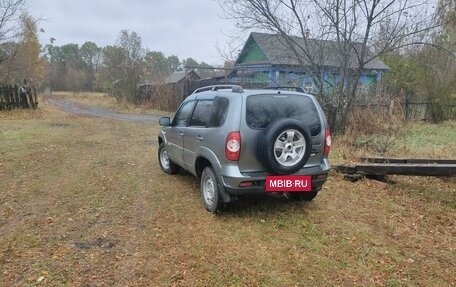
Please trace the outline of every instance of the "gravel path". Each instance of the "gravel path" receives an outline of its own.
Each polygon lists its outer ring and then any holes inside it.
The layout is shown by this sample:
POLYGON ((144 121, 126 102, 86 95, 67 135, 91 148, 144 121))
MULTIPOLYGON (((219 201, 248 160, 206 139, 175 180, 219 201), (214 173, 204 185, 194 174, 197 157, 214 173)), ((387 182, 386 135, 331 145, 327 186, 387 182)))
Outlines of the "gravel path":
POLYGON ((63 98, 46 97, 45 100, 48 104, 56 107, 66 112, 71 113, 99 117, 107 119, 116 120, 138 122, 158 122, 160 116, 144 115, 128 114, 111 111, 103 108, 90 106, 84 106, 67 100, 63 98))

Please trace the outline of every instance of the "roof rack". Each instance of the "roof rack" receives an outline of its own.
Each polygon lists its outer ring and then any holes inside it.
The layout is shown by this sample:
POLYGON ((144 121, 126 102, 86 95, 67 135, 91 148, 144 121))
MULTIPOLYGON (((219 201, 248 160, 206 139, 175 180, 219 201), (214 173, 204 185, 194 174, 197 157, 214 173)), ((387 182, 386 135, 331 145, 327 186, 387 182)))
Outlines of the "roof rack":
POLYGON ((288 90, 304 93, 306 92, 300 87, 284 86, 281 86, 277 87, 268 87, 265 89, 278 90, 288 90))
POLYGON ((238 85, 211 85, 213 86, 208 86, 199 88, 194 91, 193 94, 194 94, 206 91, 216 91, 224 89, 231 89, 231 92, 239 93, 243 93, 244 91, 242 87, 238 85))

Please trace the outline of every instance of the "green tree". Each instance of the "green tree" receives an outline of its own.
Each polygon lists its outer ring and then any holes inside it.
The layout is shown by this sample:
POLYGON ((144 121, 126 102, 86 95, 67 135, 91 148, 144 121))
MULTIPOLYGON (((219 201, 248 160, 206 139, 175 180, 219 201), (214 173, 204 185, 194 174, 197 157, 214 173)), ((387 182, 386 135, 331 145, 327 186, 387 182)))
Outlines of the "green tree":
POLYGON ((78 44, 71 43, 60 46, 56 46, 49 44, 45 47, 46 53, 46 57, 49 63, 51 72, 51 78, 50 82, 53 89, 63 90, 92 91, 95 89, 97 75, 100 63, 102 49, 92 42, 85 42, 80 48, 78 44))
POLYGON ((435 45, 441 49, 432 49, 425 47, 418 52, 417 59, 423 66, 423 74, 420 83, 423 88, 420 92, 425 94, 424 96, 432 103, 430 110, 430 114, 433 120, 437 122, 447 119, 446 111, 448 111, 448 106, 456 104, 456 0, 439 0, 436 13, 436 22, 442 27, 433 40, 435 45))
POLYGON ((100 73, 97 78, 97 85, 101 87, 103 90, 110 91, 114 97, 122 92, 117 90, 122 79, 123 75, 123 71, 119 68, 126 61, 125 57, 125 53, 121 47, 109 45, 102 49, 103 57, 102 66, 101 64, 100 73))
POLYGON ((382 57, 382 58, 390 69, 383 79, 390 91, 398 94, 415 95, 419 92, 418 91, 423 89, 422 80, 423 80, 425 67, 422 63, 418 62, 416 55, 409 53, 407 54, 391 53, 382 57))
POLYGON ((207 78, 215 76, 219 76, 220 74, 217 70, 216 68, 211 65, 204 62, 204 61, 199 63, 199 67, 197 70, 198 73, 201 78, 207 78))
POLYGON ((102 49, 100 48, 93 42, 88 41, 83 44, 80 49, 80 53, 82 60, 84 64, 84 69, 87 75, 86 90, 93 91, 95 87, 96 74, 98 73, 99 66, 101 57, 101 53, 102 49))
POLYGON ((71 44, 66 44, 61 46, 60 48, 63 56, 63 61, 65 65, 65 66, 75 68, 73 69, 82 70, 84 66, 84 64, 80 52, 79 45, 74 43, 69 43, 71 44))
POLYGON ((81 51, 78 44, 70 43, 58 47, 50 44, 46 46, 47 56, 51 69, 51 86, 53 89, 78 91, 87 90, 89 78, 85 69, 85 63, 82 57, 81 51))
POLYGON ((199 67, 200 64, 197 61, 190 57, 191 58, 188 58, 182 61, 184 63, 182 63, 184 67, 195 68, 199 67))
POLYGON ((148 51, 145 56, 145 77, 146 81, 158 83, 163 82, 166 77, 172 72, 168 60, 162 52, 156 51, 148 51))
POLYGON ((447 50, 442 50, 426 47, 421 49, 409 58, 414 60, 416 68, 408 71, 408 73, 413 74, 416 78, 412 87, 415 97, 431 103, 428 107, 427 115, 435 122, 439 122, 448 118, 449 111, 448 106, 456 104, 456 58, 448 54, 447 50))
POLYGON ((441 33, 440 37, 442 42, 450 46, 449 48, 454 50, 456 43, 456 0, 439 0, 438 3, 437 14, 437 18, 439 23, 442 27, 441 33))
POLYGON ((169 70, 170 72, 177 71, 182 71, 183 69, 183 68, 182 64, 177 56, 173 55, 169 56, 168 55, 167 61, 168 59, 169 70))
POLYGON ((46 53, 46 57, 50 67, 50 85, 52 89, 57 90, 67 90, 64 84, 65 68, 65 59, 64 55, 60 46, 55 46, 51 44, 47 44, 45 48, 46 53))
POLYGON ((145 51, 142 47, 142 38, 134 31, 130 32, 127 30, 122 30, 119 35, 117 42, 118 47, 120 47, 123 55, 121 63, 119 67, 121 72, 121 77, 116 84, 119 92, 116 96, 126 100, 130 102, 137 103, 139 102, 137 86, 141 83, 143 79, 144 55, 145 51))
POLYGON ((186 58, 188 59, 182 61, 184 62, 182 63, 185 68, 195 70, 201 78, 207 78, 218 75, 215 68, 212 66, 204 62, 197 62, 195 59, 191 58, 186 58))
POLYGON ((138 85, 144 81, 144 60, 145 52, 142 46, 142 41, 140 36, 135 32, 130 32, 126 30, 122 30, 119 34, 116 45, 108 46, 103 49, 101 72, 97 80, 98 85, 104 89, 110 91, 113 96, 119 101, 126 101, 134 103, 140 103, 138 92, 138 85))

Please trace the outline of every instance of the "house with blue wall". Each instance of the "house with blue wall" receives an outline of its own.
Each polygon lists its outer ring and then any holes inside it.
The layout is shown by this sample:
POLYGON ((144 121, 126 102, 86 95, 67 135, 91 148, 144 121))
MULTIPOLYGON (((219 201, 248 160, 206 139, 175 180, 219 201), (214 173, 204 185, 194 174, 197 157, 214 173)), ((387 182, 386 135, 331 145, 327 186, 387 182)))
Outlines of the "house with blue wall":
MULTIPOLYGON (((315 78, 323 79, 324 90, 329 90, 336 84, 342 81, 339 68, 343 59, 339 59, 339 47, 337 42, 325 40, 307 39, 296 37, 292 37, 288 40, 281 36, 273 34, 257 33, 251 33, 241 51, 235 64, 235 71, 230 81, 245 84, 259 85, 263 84, 270 87, 281 86, 289 86, 300 87, 309 92, 318 92, 319 85, 315 83, 315 78)), ((382 75, 389 69, 379 58, 372 58, 363 68, 359 81, 361 89, 369 89, 382 80, 382 75)), ((349 58, 348 67, 354 69, 358 64, 355 44, 349 58)))

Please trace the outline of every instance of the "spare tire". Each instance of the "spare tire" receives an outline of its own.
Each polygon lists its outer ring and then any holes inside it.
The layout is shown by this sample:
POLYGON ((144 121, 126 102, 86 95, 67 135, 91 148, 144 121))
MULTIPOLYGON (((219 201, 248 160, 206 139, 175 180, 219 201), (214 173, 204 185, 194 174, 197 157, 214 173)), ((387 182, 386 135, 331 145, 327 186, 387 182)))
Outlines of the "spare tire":
POLYGON ((266 126, 264 135, 259 139, 258 152, 258 158, 268 170, 278 174, 291 174, 296 172, 302 168, 309 159, 312 147, 311 144, 310 131, 302 122, 292 119, 280 119, 266 126))

